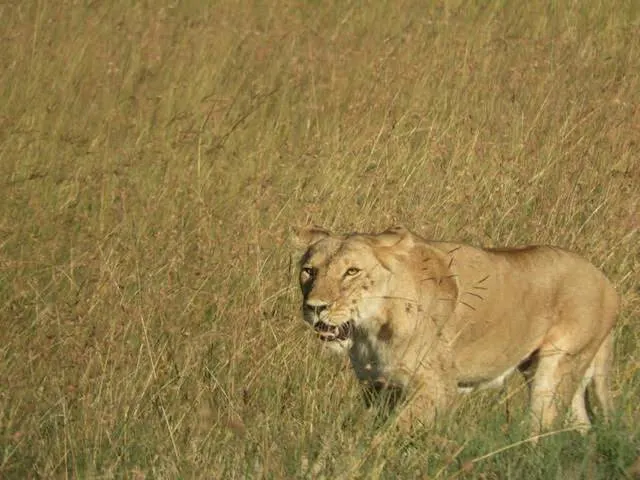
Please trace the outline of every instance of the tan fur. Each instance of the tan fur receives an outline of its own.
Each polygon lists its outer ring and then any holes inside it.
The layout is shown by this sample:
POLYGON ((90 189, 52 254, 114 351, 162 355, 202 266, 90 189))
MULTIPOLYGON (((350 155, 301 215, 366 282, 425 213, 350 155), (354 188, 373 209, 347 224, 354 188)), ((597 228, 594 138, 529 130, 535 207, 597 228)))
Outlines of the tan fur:
POLYGON ((618 297, 612 285, 600 271, 581 257, 556 247, 534 246, 511 249, 482 249, 462 244, 427 241, 399 226, 377 235, 355 234, 339 236, 317 228, 301 230, 298 234, 299 242, 307 249, 300 262, 304 317, 334 351, 348 353, 355 372, 369 394, 394 392, 392 404, 402 397, 406 401, 398 420, 406 425, 433 421, 437 413, 445 410, 456 393, 482 388, 501 386, 510 373, 518 368, 528 379, 533 432, 551 426, 562 407, 570 407, 574 424, 584 429, 590 425, 585 405, 585 389, 591 384, 606 416, 612 409, 608 384, 612 359, 612 332, 618 307, 618 297))

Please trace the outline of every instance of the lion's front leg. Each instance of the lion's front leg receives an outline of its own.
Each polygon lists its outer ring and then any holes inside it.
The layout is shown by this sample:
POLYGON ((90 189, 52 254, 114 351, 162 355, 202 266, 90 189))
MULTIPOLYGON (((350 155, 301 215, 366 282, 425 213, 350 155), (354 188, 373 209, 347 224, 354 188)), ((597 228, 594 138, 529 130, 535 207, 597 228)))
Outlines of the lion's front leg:
POLYGON ((403 401, 404 397, 404 388, 390 383, 385 379, 380 378, 375 381, 366 381, 362 382, 362 394, 365 405, 368 409, 372 409, 375 413, 376 422, 382 423, 387 421, 391 415, 403 401))
POLYGON ((455 395, 455 388, 444 378, 430 374, 428 381, 415 382, 406 393, 406 401, 399 407, 396 419, 397 424, 401 431, 408 432, 415 428, 430 427, 447 412, 455 395))
POLYGON ((442 388, 429 389, 425 387, 420 389, 412 388, 410 392, 405 388, 381 380, 375 382, 363 384, 363 397, 366 407, 374 410, 377 423, 383 424, 390 420, 390 425, 398 428, 401 432, 406 433, 417 427, 432 425, 438 415, 445 410, 448 403, 442 395, 433 394, 442 388))
MULTIPOLYGON (((439 343, 435 347, 432 343, 429 352, 425 355, 414 356, 413 361, 409 363, 414 368, 408 369, 405 362, 404 376, 405 384, 403 402, 397 413, 396 421, 401 430, 406 431, 422 426, 431 426, 448 411, 457 392, 457 376, 451 350, 447 347, 448 343, 439 343)), ((411 360, 406 356, 404 360, 411 360)))
POLYGON ((455 389, 448 387, 445 381, 432 379, 429 384, 421 384, 419 388, 414 384, 410 389, 395 387, 390 388, 388 384, 382 382, 367 386, 364 391, 367 406, 377 406, 377 420, 385 422, 392 415, 392 420, 387 429, 379 430, 374 437, 371 444, 373 449, 382 444, 387 435, 398 432, 409 435, 420 428, 430 427, 446 412, 455 393, 455 389))

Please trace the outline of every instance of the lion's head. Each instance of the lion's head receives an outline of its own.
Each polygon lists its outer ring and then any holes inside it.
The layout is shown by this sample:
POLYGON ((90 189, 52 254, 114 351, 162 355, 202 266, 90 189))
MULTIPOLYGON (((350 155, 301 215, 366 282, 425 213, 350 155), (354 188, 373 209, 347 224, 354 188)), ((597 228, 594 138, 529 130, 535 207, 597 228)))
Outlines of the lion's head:
POLYGON ((396 267, 408 253, 413 244, 413 236, 401 226, 378 235, 364 235, 358 234, 335 236, 322 229, 312 228, 298 232, 298 240, 306 250, 300 262, 300 284, 303 296, 303 313, 305 321, 313 327, 320 339, 333 349, 338 351, 351 347, 353 335, 356 329, 378 329, 385 324, 385 305, 393 295, 394 286, 400 278, 396 267))

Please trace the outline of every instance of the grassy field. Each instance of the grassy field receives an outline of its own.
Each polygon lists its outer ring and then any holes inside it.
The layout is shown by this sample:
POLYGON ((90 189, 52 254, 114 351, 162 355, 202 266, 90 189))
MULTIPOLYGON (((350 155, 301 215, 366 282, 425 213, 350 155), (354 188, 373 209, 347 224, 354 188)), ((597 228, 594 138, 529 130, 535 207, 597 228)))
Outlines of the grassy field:
POLYGON ((634 0, 569 2, 504 0, 361 2, 278 1, 158 2, 25 0, 0 4, 0 478, 351 478, 624 479, 640 448, 640 74, 640 4, 634 0), (485 246, 550 243, 574 249, 604 269, 623 299, 616 335, 614 391, 617 415, 611 425, 598 424, 585 439, 572 432, 554 432, 534 447, 527 440, 522 382, 514 378, 505 394, 493 392, 465 396, 450 419, 408 438, 383 429, 379 445, 348 364, 325 354, 300 319, 300 300, 289 238, 292 227, 313 222, 338 231, 375 231, 400 222, 426 237, 469 242, 485 246))

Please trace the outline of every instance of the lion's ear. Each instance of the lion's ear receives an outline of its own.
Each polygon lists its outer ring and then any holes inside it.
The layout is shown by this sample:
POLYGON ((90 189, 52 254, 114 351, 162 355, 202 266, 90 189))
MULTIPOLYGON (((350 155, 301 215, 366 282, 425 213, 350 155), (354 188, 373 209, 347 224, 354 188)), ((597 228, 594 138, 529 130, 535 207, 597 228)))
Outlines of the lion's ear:
POLYGON ((301 249, 305 249, 317 242, 332 235, 331 232, 320 227, 314 226, 308 226, 310 227, 297 228, 293 227, 292 242, 295 247, 301 249))
POLYGON ((377 235, 376 238, 380 245, 386 247, 390 247, 403 248, 408 250, 414 247, 414 235, 407 229, 403 226, 399 225, 398 226, 394 226, 377 235))

